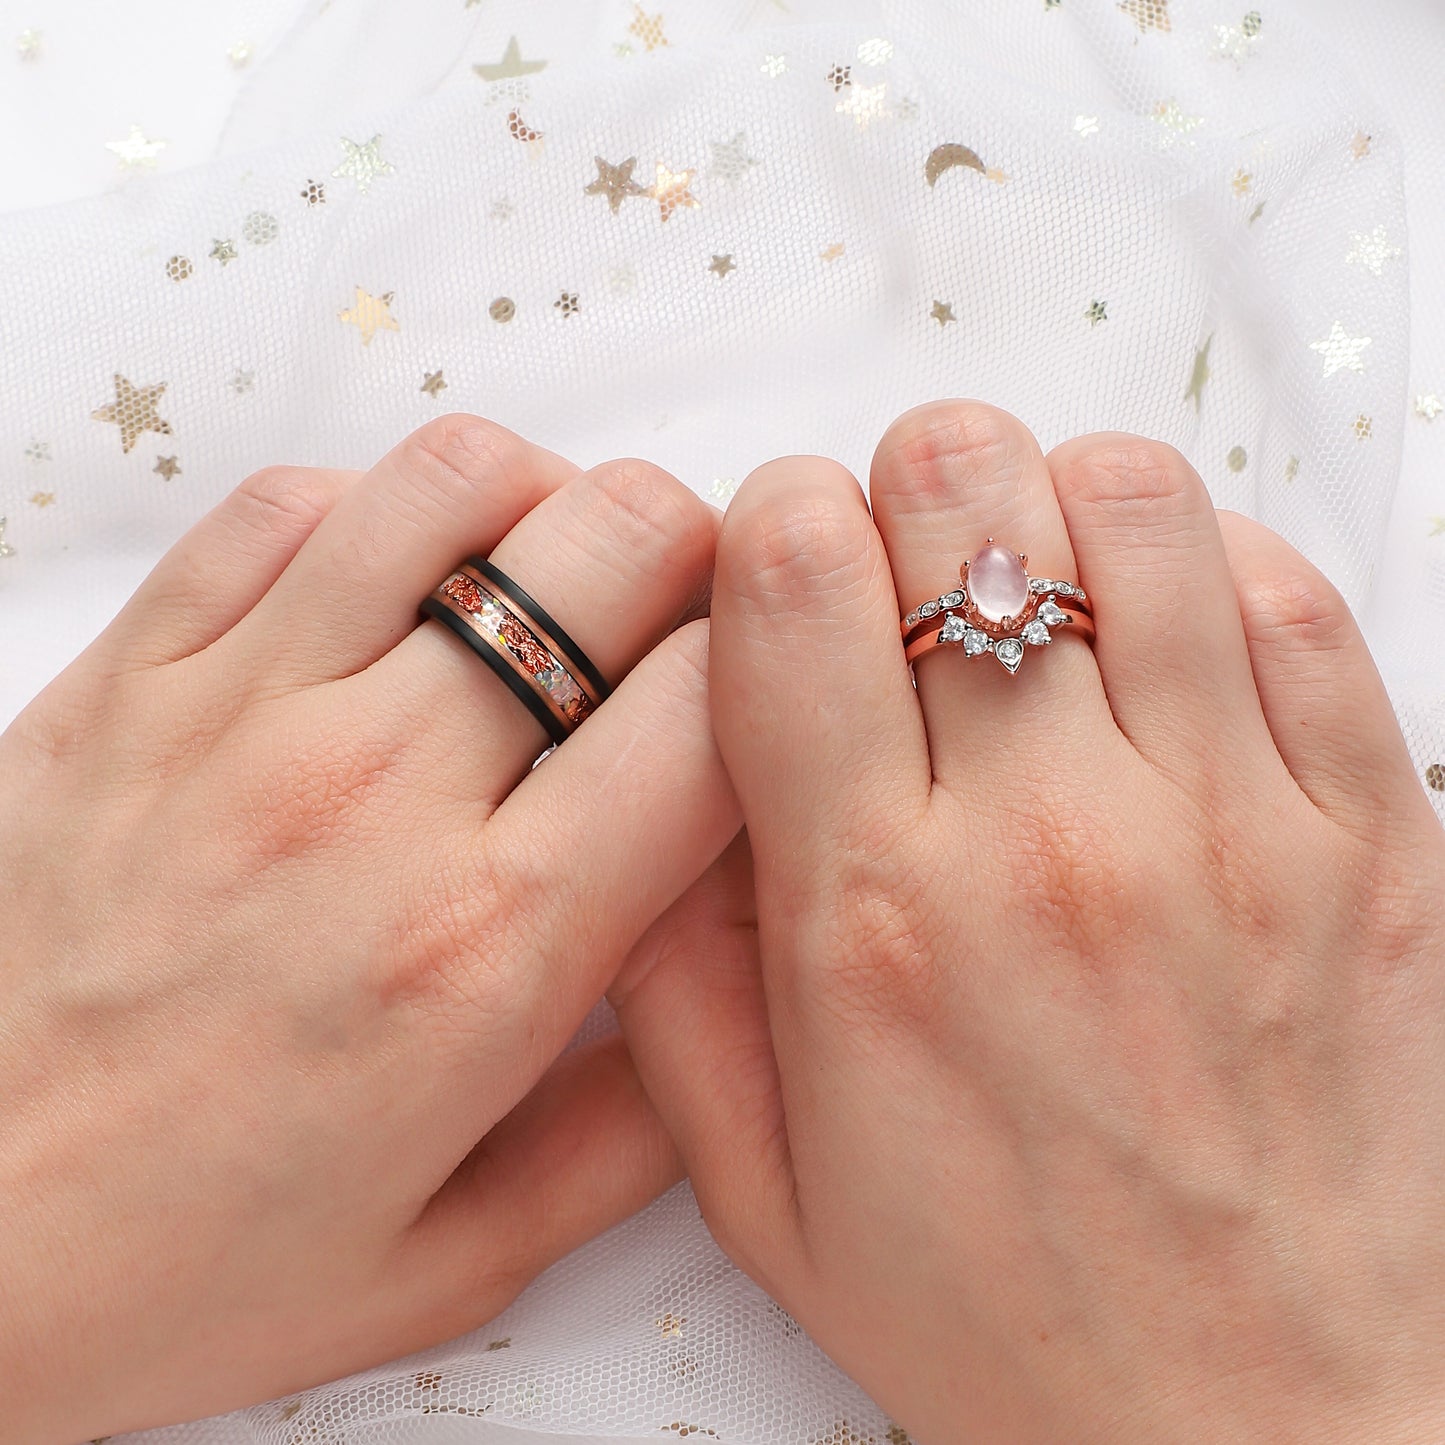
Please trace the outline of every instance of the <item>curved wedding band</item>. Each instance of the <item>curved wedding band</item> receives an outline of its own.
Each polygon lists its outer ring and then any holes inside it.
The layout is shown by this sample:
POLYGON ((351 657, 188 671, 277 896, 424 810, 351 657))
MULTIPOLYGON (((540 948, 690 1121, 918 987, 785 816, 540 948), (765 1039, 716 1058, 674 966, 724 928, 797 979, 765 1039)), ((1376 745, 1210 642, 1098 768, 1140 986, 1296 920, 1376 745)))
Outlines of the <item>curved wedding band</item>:
POLYGON ((961 586, 919 605, 903 617, 901 625, 906 658, 911 666, 928 653, 942 648, 959 648, 969 657, 992 655, 1011 675, 1017 672, 1028 647, 1048 646, 1057 630, 1073 633, 1092 643, 1096 633, 1091 608, 1083 589, 1068 581, 1030 577, 1025 570, 1026 557, 998 545, 990 538, 984 548, 960 568, 961 586))
POLYGON ((549 614, 514 581, 484 558, 472 557, 462 564, 421 604, 421 612, 448 627, 481 657, 542 725, 554 743, 562 743, 609 695, 610 687, 583 650, 549 614))

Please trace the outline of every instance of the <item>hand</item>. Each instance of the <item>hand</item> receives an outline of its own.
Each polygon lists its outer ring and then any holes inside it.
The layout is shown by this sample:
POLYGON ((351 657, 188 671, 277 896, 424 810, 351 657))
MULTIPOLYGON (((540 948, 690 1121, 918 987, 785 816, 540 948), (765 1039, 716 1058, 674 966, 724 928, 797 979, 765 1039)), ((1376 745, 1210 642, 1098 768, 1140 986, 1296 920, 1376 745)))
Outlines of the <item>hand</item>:
POLYGON ((253 477, 176 545, 104 635, 0 737, 0 1440, 53 1443, 159 1425, 252 1403, 409 1352, 484 1323, 550 1263, 680 1178, 679 1163, 617 1039, 557 1057, 643 929, 714 859, 739 823, 707 720, 704 623, 672 628, 706 607, 716 516, 677 481, 638 461, 584 473, 494 425, 452 417, 427 426, 365 476, 282 468, 253 477), (469 552, 486 552, 553 611, 611 680, 638 666, 596 715, 533 773, 543 729, 466 646, 433 621, 417 627, 417 604, 469 552))
POLYGON ((800 457, 766 465, 741 488, 724 522, 714 591, 712 667, 714 727, 741 800, 753 856, 739 845, 646 936, 612 991, 644 1082, 680 1143, 704 1214, 723 1246, 920 1442, 1440 1441, 1445 1430, 1445 848, 1358 630, 1327 580, 1263 527, 1213 510, 1202 482, 1172 449, 1125 436, 1084 437, 1044 457, 1022 424, 988 407, 951 402, 907 413, 887 434, 873 462, 871 519, 857 483, 833 463, 800 457), (922 657, 914 693, 899 642, 899 608, 939 594, 988 535, 1029 554, 1033 575, 1082 581, 1096 609, 1098 648, 1059 635, 1011 677, 991 657, 922 657))

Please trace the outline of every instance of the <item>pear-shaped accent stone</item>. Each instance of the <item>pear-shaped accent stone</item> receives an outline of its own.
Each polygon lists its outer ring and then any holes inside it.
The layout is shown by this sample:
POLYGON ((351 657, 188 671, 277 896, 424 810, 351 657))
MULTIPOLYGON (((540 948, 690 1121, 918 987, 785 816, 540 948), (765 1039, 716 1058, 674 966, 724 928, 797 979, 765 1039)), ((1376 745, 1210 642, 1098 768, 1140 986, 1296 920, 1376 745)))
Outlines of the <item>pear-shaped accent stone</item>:
POLYGON ((971 627, 966 629, 963 638, 963 644, 966 655, 971 656, 980 655, 990 650, 991 642, 987 635, 979 630, 971 627))
POLYGON ((1067 622, 1067 615, 1052 599, 1043 603, 1037 614, 1038 619, 1051 628, 1067 622))
POLYGON ((1008 638, 997 643, 994 650, 995 654, 999 661, 1011 674, 1016 673, 1021 663, 1024 653, 1023 643, 1016 638, 1008 638))
POLYGON ((1027 624, 1022 631, 1022 637, 1024 641, 1033 646, 1042 646, 1051 643, 1051 636, 1047 627, 1042 621, 1035 619, 1027 624))
POLYGON ((996 623, 1021 614, 1027 606, 1029 595, 1029 579, 1017 554, 998 544, 984 547, 971 561, 968 571, 968 585, 973 604, 983 618, 996 623))
POLYGON ((949 644, 959 642, 963 640, 968 629, 962 618, 950 613, 945 620, 939 634, 940 642, 949 644))

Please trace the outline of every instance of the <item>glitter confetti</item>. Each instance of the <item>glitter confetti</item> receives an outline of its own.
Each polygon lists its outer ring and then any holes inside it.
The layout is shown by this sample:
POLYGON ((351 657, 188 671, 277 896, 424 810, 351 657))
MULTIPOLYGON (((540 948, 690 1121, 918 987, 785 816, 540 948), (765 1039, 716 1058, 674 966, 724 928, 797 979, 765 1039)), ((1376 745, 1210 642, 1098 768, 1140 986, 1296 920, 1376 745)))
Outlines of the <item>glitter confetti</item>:
POLYGON ((545 60, 523 60, 517 36, 513 35, 509 40, 501 60, 495 63, 474 64, 473 71, 478 77, 489 82, 496 82, 516 79, 541 72, 549 62, 545 60))
POLYGON ((1226 464, 1231 472, 1237 474, 1244 471, 1248 462, 1247 452, 1244 447, 1237 445, 1230 449, 1226 459, 1226 464))
POLYGON ((55 492, 43 491, 36 491, 29 497, 29 502, 39 508, 44 508, 54 504, 56 497, 55 492))
POLYGON ((727 142, 709 142, 710 159, 707 174, 734 186, 744 178, 751 169, 759 164, 758 159, 749 153, 746 132, 739 131, 727 142))
POLYGON ((1372 438, 1373 421, 1371 417, 1361 413, 1353 422, 1353 429, 1356 436, 1361 442, 1372 438))
POLYGON ((233 241, 229 239, 216 239, 209 254, 211 258, 217 260, 223 268, 239 256, 239 252, 233 241))
POLYGON ((1417 395, 1414 404, 1415 413, 1427 422, 1432 422, 1445 411, 1445 404, 1437 394, 1431 393, 1417 395))
POLYGON ((708 269, 720 278, 725 278, 732 270, 737 269, 732 254, 714 255, 708 269))
POLYGON ((1384 226, 1378 226, 1368 235, 1356 233, 1351 234, 1352 246, 1345 258, 1347 264, 1358 264, 1376 276, 1381 276, 1388 261, 1400 257, 1403 253, 1400 247, 1391 245, 1384 226))
POLYGON ((577 293, 563 291, 553 304, 563 317, 570 317, 580 312, 580 301, 577 293))
POLYGON ((1195 353, 1190 382, 1184 399, 1193 401, 1197 414, 1201 408, 1203 391, 1211 377, 1208 360, 1213 338, 1212 332, 1202 348, 1198 349, 1195 353))
POLYGON ((960 166, 987 175, 987 168, 977 152, 965 145, 957 143, 945 143, 934 148, 930 153, 925 164, 925 177, 930 188, 935 187, 941 176, 950 170, 960 166))
POLYGON ((1373 343, 1370 337, 1353 337, 1344 330, 1340 322, 1336 319, 1328 337, 1309 343, 1310 349, 1318 353, 1323 359, 1323 375, 1327 378, 1342 370, 1360 373, 1367 369, 1362 352, 1373 343))
POLYGON ((442 369, 433 372, 425 373, 420 390, 433 398, 437 398, 447 388, 442 369))
POLYGON ((1172 29, 1168 8, 1168 0, 1121 0, 1117 8, 1135 21, 1141 33, 1153 29, 1163 32, 1168 32, 1172 29))
POLYGON ((333 178, 348 178, 353 180, 361 194, 367 194, 374 179, 394 173, 394 166, 380 155, 381 134, 377 134, 363 145, 342 136, 341 141, 345 153, 342 162, 332 174, 333 178))
POLYGON ((662 221, 667 222, 678 209, 698 208, 701 203, 691 192, 690 187, 697 172, 692 169, 673 172, 660 159, 656 164, 656 178, 654 184, 646 193, 658 202, 662 221))
POLYGON ((165 435, 172 435, 172 425, 158 416, 158 404, 169 383, 164 382, 148 386, 135 387, 122 375, 116 374, 114 378, 115 400, 91 412, 93 419, 118 425, 123 451, 129 453, 142 433, 149 431, 165 435))
POLYGON ((388 292, 379 297, 373 295, 358 285, 355 289, 355 303, 339 312, 339 319, 345 324, 354 326, 361 332, 363 345, 369 345, 378 330, 397 332, 401 329, 399 323, 390 313, 390 306, 394 298, 395 292, 388 292))
POLYGON ((514 302, 511 298, 503 296, 494 299, 489 305, 489 314, 494 321, 504 323, 511 321, 516 314, 516 307, 514 302))
POLYGON ((309 179, 300 194, 310 207, 326 203, 326 192, 324 183, 313 179, 309 179))
POLYGON ((34 463, 44 463, 52 460, 50 445, 47 441, 33 441, 26 449, 25 454, 28 460, 34 463))
POLYGON ((43 52, 43 33, 35 29, 27 29, 20 32, 16 42, 18 55, 23 62, 32 63, 40 59, 43 52))
POLYGON ((1107 302, 1095 299, 1086 310, 1085 316, 1092 326, 1096 326, 1101 322, 1107 320, 1107 302))
POLYGON ((183 473, 176 456, 158 456, 153 471, 168 481, 183 473))
POLYGON ((788 68, 786 55, 780 54, 766 54, 761 65, 761 72, 771 78, 776 78, 787 72, 788 68))
POLYGON ((633 179, 633 172, 638 161, 635 156, 615 165, 598 156, 594 158, 598 176, 583 189, 585 194, 605 196, 613 215, 618 213, 622 204, 626 199, 648 195, 648 189, 633 179))
POLYGON ((276 217, 266 212, 254 212, 247 216, 243 224, 242 234, 247 243, 256 246, 265 246, 275 241, 279 234, 279 223, 276 217))
POLYGON ((4 540, 4 534, 7 524, 7 518, 0 516, 0 559, 7 558, 15 555, 15 549, 4 540))
POLYGON ((930 313, 931 318, 937 321, 941 328, 952 322, 956 321, 951 304, 934 299, 930 313))
POLYGON ((648 15, 639 4, 634 4, 634 17, 628 28, 628 32, 640 40, 648 52, 668 46, 669 42, 664 31, 664 20, 662 14, 648 15))
POLYGON ((107 142, 105 148, 115 154, 121 167, 128 171, 156 168, 159 152, 168 145, 169 141, 148 139, 138 126, 132 125, 128 135, 124 140, 107 142))

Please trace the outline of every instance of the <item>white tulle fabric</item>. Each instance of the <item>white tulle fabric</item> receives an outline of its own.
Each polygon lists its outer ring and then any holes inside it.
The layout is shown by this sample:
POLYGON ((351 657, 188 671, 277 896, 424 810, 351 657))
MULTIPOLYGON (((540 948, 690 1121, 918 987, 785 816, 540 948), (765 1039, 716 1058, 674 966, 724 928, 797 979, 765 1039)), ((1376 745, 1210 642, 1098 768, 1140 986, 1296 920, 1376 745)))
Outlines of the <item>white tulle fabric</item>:
MULTIPOLYGON (((1445 238, 1445 18, 1431 0, 1259 0, 1068 0, 452 0, 270 0, 208 6, 153 0, 75 7, 0 0, 0 21, 41 34, 1 58, 0 435, 0 722, 10 717, 96 633, 165 548, 248 471, 278 461, 361 466, 448 405, 483 412, 584 463, 641 453, 719 500, 756 464, 781 452, 826 452, 865 474, 873 443, 896 412, 939 395, 978 395, 1016 411, 1048 445, 1089 429, 1127 429, 1170 440, 1195 462, 1219 503, 1261 517, 1326 568, 1365 621, 1423 778, 1445 759, 1445 414, 1445 238), (697 173, 669 220, 655 199, 587 195, 597 158, 697 173), (91 416, 114 397, 113 376, 166 388, 156 411, 173 428, 122 451, 119 427, 91 416), (106 147, 134 124, 168 142, 153 173, 121 174, 106 147), (371 339, 340 319, 361 288, 387 303, 397 327, 371 339), (391 169, 363 188, 337 171, 350 141, 371 140, 391 169), (488 81, 514 37, 533 74, 488 81), (948 144, 976 158, 927 178, 929 155, 948 144), (441 369, 445 394, 421 389, 441 369)), ((489 1328, 424 1355, 228 1417, 136 1438, 223 1445, 687 1436, 764 1445, 898 1441, 888 1421, 711 1242, 685 1187, 552 1270, 489 1328)))

